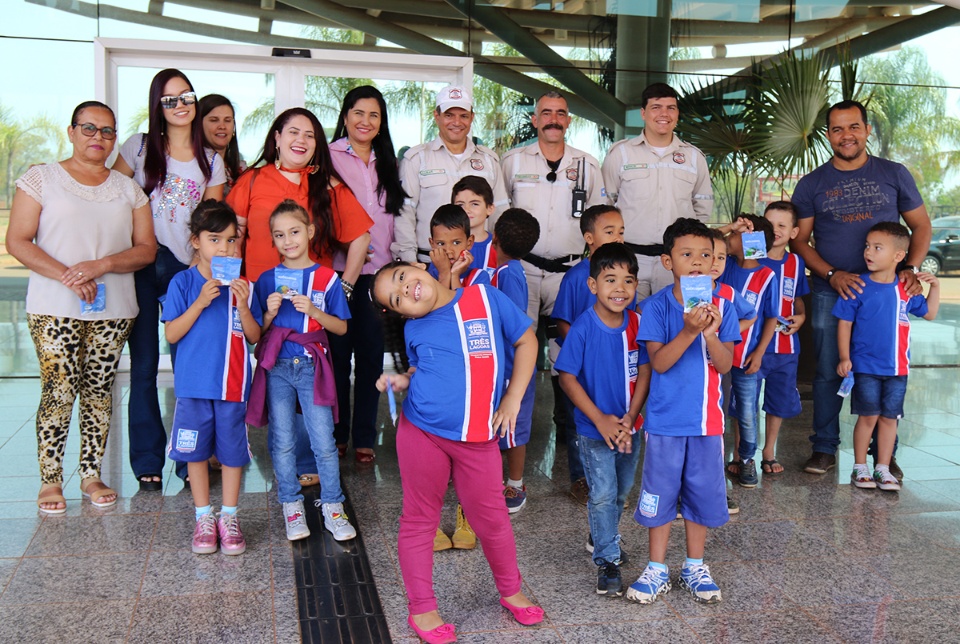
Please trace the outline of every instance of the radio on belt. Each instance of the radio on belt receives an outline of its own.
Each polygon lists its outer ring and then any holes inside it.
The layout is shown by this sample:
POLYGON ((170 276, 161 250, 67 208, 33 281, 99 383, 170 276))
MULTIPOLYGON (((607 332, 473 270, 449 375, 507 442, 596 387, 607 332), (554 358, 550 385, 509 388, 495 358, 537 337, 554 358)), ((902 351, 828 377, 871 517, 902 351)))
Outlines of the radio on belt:
POLYGON ((586 164, 584 158, 577 159, 577 177, 574 189, 572 191, 572 216, 575 218, 581 218, 585 209, 587 194, 585 188, 585 181, 584 176, 586 164))

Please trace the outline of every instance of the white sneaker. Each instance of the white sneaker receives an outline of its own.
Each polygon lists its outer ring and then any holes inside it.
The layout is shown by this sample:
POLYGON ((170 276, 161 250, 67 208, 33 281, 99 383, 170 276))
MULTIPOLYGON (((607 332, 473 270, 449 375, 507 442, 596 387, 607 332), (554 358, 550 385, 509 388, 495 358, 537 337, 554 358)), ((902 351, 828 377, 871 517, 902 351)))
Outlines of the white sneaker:
POLYGON ((879 469, 879 468, 874 471, 873 476, 877 486, 880 489, 886 491, 900 491, 901 485, 894 476, 888 469, 879 469))
POLYGON ((324 521, 324 527, 333 534, 335 541, 343 541, 352 539, 356 537, 356 529, 350 524, 344 511, 342 503, 322 503, 318 500, 314 502, 315 506, 320 506, 324 521))
POLYGON ((296 501, 283 503, 283 513, 285 521, 286 536, 288 540, 293 541, 303 539, 309 537, 311 533, 306 523, 304 505, 301 499, 296 501))

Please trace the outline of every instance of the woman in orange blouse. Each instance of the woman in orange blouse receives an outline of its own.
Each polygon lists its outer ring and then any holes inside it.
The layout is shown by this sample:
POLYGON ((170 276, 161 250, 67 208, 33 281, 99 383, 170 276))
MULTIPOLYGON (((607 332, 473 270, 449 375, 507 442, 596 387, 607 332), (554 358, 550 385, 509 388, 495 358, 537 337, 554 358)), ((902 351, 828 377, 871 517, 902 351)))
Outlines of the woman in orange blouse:
POLYGON ((278 265, 280 257, 273 245, 269 225, 269 215, 283 199, 292 199, 310 211, 316 231, 311 250, 311 257, 319 263, 332 268, 334 248, 345 248, 348 257, 341 282, 348 297, 366 259, 372 221, 351 191, 340 179, 333 167, 321 124, 313 113, 303 108, 291 108, 279 115, 270 127, 261 155, 237 181, 226 201, 236 212, 247 237, 245 244, 246 278, 255 281, 261 273, 278 265))
MULTIPOLYGON (((311 244, 311 258, 319 264, 332 268, 335 249, 345 249, 347 260, 340 282, 348 300, 367 257, 372 220, 333 167, 321 124, 313 113, 303 108, 292 108, 281 113, 270 127, 260 156, 236 182, 225 201, 236 211, 242 235, 246 235, 244 256, 247 278, 254 281, 265 271, 278 265, 280 257, 273 244, 269 223, 270 214, 284 199, 293 199, 310 213, 316 232, 311 244)), ((298 433, 297 469, 301 486, 318 485, 317 468, 307 435, 304 430, 298 433)), ((302 415, 296 418, 302 424, 302 415)))

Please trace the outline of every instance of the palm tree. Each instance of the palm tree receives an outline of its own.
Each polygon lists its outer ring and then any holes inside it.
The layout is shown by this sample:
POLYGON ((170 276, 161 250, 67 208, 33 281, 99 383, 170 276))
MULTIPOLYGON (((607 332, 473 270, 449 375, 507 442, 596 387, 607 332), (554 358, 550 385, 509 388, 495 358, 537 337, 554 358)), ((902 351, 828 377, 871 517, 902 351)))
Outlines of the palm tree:
POLYGON ((8 207, 13 197, 15 180, 32 165, 62 158, 66 152, 66 141, 65 128, 48 116, 39 115, 26 122, 16 119, 12 110, 0 104, 0 174, 3 178, 2 193, 4 200, 8 207))

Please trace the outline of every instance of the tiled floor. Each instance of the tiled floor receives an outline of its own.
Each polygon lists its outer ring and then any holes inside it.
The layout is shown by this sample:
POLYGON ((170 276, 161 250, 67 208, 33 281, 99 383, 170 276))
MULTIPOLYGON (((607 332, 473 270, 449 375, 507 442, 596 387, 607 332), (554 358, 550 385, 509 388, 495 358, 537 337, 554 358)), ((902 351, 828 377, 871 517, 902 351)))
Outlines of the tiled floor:
MULTIPOLYGON (((462 642, 579 642, 681 639, 715 642, 957 641, 960 565, 960 369, 930 368, 912 372, 898 458, 908 478, 901 494, 853 489, 848 483, 852 418, 845 414, 839 467, 822 478, 801 473, 800 466, 809 454, 810 400, 804 400, 804 415, 784 425, 778 455, 787 469, 782 475, 763 477, 756 490, 730 489, 743 511, 708 537, 707 559, 724 592, 722 604, 702 607, 676 588, 654 605, 645 607, 595 595, 595 568, 584 549, 587 511, 568 496, 565 447, 557 445, 550 417, 550 385, 540 374, 534 439, 528 452, 528 505, 513 520, 526 593, 544 607, 548 618, 540 628, 520 628, 498 604, 492 578, 481 551, 446 551, 435 557, 435 580, 442 616, 456 624, 462 642)), ((75 466, 79 443, 75 430, 67 449, 69 510, 65 516, 39 516, 34 501, 39 486, 32 419, 40 391, 36 379, 0 379, 0 641, 74 641, 135 642, 228 641, 233 642, 300 641, 293 550, 285 540, 262 431, 250 431, 255 457, 244 476, 241 515, 249 546, 243 557, 195 556, 188 551, 191 500, 168 471, 165 493, 139 494, 125 455, 125 410, 118 405, 103 476, 123 496, 117 507, 103 512, 81 503, 75 466)), ((384 406, 380 417, 386 421, 375 467, 361 467, 348 458, 342 467, 391 635, 396 642, 413 642, 396 557, 397 520, 401 496, 392 431, 384 406)), ((624 544, 632 556, 624 578, 636 578, 646 560, 647 537, 627 513, 622 524, 624 544)), ((683 560, 682 523, 676 523, 667 561, 674 567, 683 560)), ((453 494, 444 510, 443 528, 453 529, 453 494)), ((918 348, 928 359, 935 364, 936 344, 918 348)), ((172 390, 163 389, 167 411, 172 410, 172 390)))

